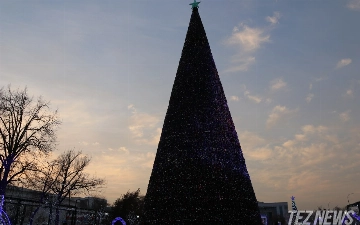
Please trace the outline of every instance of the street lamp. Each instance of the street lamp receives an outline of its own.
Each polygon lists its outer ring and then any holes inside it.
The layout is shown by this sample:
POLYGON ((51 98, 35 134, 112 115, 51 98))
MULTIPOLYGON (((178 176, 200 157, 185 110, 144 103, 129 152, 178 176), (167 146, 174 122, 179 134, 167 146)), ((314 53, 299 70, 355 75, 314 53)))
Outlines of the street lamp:
POLYGON ((75 218, 74 225, 76 225, 77 219, 77 203, 80 202, 80 199, 76 199, 75 204, 75 218))
POLYGON ((347 197, 348 203, 349 205, 349 196, 355 193, 350 193, 350 195, 349 193, 347 197))

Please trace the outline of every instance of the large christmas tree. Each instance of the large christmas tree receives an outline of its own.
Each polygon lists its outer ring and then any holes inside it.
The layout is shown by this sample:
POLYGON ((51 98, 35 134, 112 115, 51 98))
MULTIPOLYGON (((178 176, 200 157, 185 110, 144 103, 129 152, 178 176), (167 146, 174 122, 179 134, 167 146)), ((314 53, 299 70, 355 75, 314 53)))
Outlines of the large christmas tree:
POLYGON ((145 224, 195 224, 258 225, 262 224, 257 202, 236 132, 206 35, 198 10, 198 3, 194 2, 190 22, 169 103, 156 156, 145 199, 145 224))

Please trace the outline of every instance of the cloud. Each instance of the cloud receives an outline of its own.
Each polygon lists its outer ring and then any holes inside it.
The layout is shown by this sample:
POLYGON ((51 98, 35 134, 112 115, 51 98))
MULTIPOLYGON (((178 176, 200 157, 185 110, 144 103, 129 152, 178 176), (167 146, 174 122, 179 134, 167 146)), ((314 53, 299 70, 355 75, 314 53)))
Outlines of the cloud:
POLYGON ((128 155, 129 154, 129 150, 125 147, 121 147, 117 150, 120 152, 122 152, 128 155))
POLYGON ((306 98, 306 102, 308 102, 308 103, 313 99, 314 95, 315 94, 309 93, 306 98))
POLYGON ((266 16, 266 21, 270 22, 272 26, 273 25, 277 24, 281 16, 279 12, 274 12, 272 17, 268 16, 267 18, 266 16))
POLYGON ((239 140, 241 141, 241 145, 245 148, 248 149, 252 149, 256 147, 263 146, 266 142, 267 141, 263 138, 259 136, 255 133, 247 131, 246 131, 239 134, 239 140))
POLYGON ((118 152, 122 153, 126 153, 124 154, 129 155, 130 152, 129 151, 126 147, 119 147, 118 149, 108 148, 109 151, 114 153, 117 152, 118 154, 118 152))
POLYGON ((143 154, 138 154, 134 160, 133 161, 145 168, 150 169, 152 169, 155 158, 155 153, 151 152, 147 152, 146 154, 142 153, 143 154))
POLYGON ((236 63, 237 64, 224 71, 225 72, 232 72, 243 71, 247 71, 251 65, 255 63, 255 57, 245 57, 241 55, 234 56, 234 58, 237 58, 232 60, 232 63, 236 63))
POLYGON ((350 58, 345 58, 347 59, 342 59, 337 63, 336 68, 338 68, 338 69, 346 66, 350 64, 352 61, 350 58))
POLYGON ((317 77, 319 78, 315 78, 315 82, 319 82, 327 79, 327 77, 317 77))
POLYGON ((93 146, 97 146, 101 143, 96 142, 90 143, 83 141, 78 143, 85 146, 91 145, 93 146))
POLYGON ((265 29, 257 28, 252 28, 246 25, 242 24, 241 23, 239 27, 234 27, 231 37, 227 39, 225 43, 229 45, 235 45, 239 46, 242 50, 248 52, 252 52, 260 48, 260 47, 263 43, 270 42, 270 35, 266 34, 265 33, 265 29))
POLYGON ((360 0, 350 0, 346 6, 347 8, 351 10, 360 11, 360 0))
POLYGON ((352 178, 358 176, 358 162, 360 159, 360 146, 359 142, 360 134, 360 128, 348 129, 329 127, 322 125, 307 124, 298 129, 300 131, 291 136, 286 138, 279 136, 275 138, 271 136, 260 136, 259 134, 246 131, 246 132, 239 133, 239 137, 249 172, 253 181, 253 185, 255 192, 260 193, 258 199, 265 201, 273 201, 273 198, 268 198, 269 195, 278 195, 275 197, 280 199, 284 196, 290 196, 294 193, 301 198, 301 196, 311 196, 311 200, 302 202, 303 208, 312 208, 316 206, 330 201, 335 205, 342 205, 348 203, 340 196, 335 193, 341 193, 346 191, 342 184, 348 183, 355 187, 359 182, 352 178), (322 196, 317 195, 321 190, 322 196))
POLYGON ((323 133, 327 131, 329 129, 327 128, 328 127, 322 126, 321 125, 317 127, 312 125, 306 125, 302 127, 302 129, 303 133, 307 135, 307 134, 318 133, 323 133))
POLYGON ((147 138, 145 138, 138 140, 138 143, 149 145, 158 145, 158 142, 159 144, 162 129, 158 127, 153 133, 152 131, 152 134, 147 138))
POLYGON ((246 154, 244 153, 245 154, 247 159, 250 160, 266 160, 273 156, 273 152, 271 151, 272 150, 265 147, 266 148, 260 148, 250 151, 246 151, 246 154))
POLYGON ((272 81, 271 80, 270 86, 271 90, 276 91, 286 87, 287 85, 286 81, 285 83, 281 78, 277 79, 276 79, 272 81))
POLYGON ((353 90, 352 89, 348 89, 346 92, 345 96, 350 97, 354 97, 353 90))
POLYGON ((350 115, 349 115, 351 111, 352 110, 348 110, 348 111, 343 112, 339 114, 340 119, 345 122, 349 121, 350 119, 350 115))
POLYGON ((136 113, 137 112, 136 109, 133 104, 130 104, 130 106, 129 104, 127 108, 130 110, 132 110, 132 113, 136 113))
POLYGON ((284 119, 290 116, 295 114, 298 110, 297 109, 293 110, 291 110, 289 109, 285 106, 278 105, 274 107, 271 113, 270 113, 266 122, 267 127, 269 128, 275 125, 280 119, 284 119))
POLYGON ((131 116, 131 118, 129 128, 132 134, 136 137, 143 137, 144 135, 144 129, 149 128, 154 128, 159 121, 160 120, 156 117, 149 114, 143 113, 137 113, 131 116))
POLYGON ((132 110, 132 114, 130 118, 129 123, 128 129, 129 129, 134 139, 136 139, 138 143, 145 144, 153 145, 157 144, 156 141, 158 142, 161 131, 161 128, 157 127, 159 126, 159 121, 160 121, 158 117, 145 113, 139 113, 133 105, 129 105, 127 109, 132 110))
POLYGON ((250 95, 250 92, 246 90, 245 92, 244 90, 244 96, 248 98, 250 100, 256 103, 260 103, 262 100, 262 98, 258 96, 252 95, 250 95))
POLYGON ((84 141, 78 143, 85 146, 89 145, 89 143, 84 141))
POLYGON ((309 90, 312 90, 313 84, 311 82, 309 85, 309 90))
POLYGON ((231 96, 230 99, 230 101, 239 101, 239 97, 237 96, 231 96))
POLYGON ((253 161, 261 160, 265 160, 271 157, 273 153, 272 153, 271 149, 267 148, 266 144, 267 142, 265 139, 259 136, 255 133, 247 131, 246 131, 239 134, 239 138, 241 142, 241 145, 244 152, 244 154, 247 160, 255 160, 253 161))
POLYGON ((239 52, 233 56, 233 59, 231 60, 232 64, 229 69, 228 69, 223 72, 228 72, 247 71, 251 65, 255 64, 255 59, 254 55, 257 50, 260 49, 263 44, 271 42, 270 37, 270 32, 274 24, 278 23, 280 16, 280 12, 275 12, 272 17, 267 17, 266 20, 272 24, 263 28, 255 27, 251 27, 243 23, 233 28, 232 33, 228 38, 224 40, 223 44, 230 46, 237 46, 239 52))

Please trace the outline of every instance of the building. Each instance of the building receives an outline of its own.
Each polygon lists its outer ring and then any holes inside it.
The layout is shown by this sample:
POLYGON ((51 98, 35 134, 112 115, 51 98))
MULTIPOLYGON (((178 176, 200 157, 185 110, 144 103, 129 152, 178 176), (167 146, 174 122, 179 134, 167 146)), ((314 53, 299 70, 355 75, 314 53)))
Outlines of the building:
MULTIPOLYGON (((37 212, 33 219, 33 224, 45 225, 50 224, 55 220, 55 206, 51 203, 55 196, 50 194, 42 203, 41 199, 42 192, 25 188, 8 185, 6 191, 5 205, 7 214, 12 222, 12 225, 23 225, 28 224, 33 212, 38 208, 37 212), (49 216, 52 211, 52 217, 49 216)), ((73 225, 82 225, 99 224, 106 213, 103 211, 107 205, 107 200, 95 197, 72 197, 64 200, 58 208, 59 210, 59 217, 60 225, 64 224, 73 225)))
POLYGON ((287 224, 288 219, 289 215, 288 211, 288 203, 286 202, 278 202, 270 203, 258 202, 258 204, 260 212, 262 218, 265 218, 267 225, 271 225, 274 224, 275 220, 281 221, 282 219, 284 220, 282 224, 281 225, 287 224))

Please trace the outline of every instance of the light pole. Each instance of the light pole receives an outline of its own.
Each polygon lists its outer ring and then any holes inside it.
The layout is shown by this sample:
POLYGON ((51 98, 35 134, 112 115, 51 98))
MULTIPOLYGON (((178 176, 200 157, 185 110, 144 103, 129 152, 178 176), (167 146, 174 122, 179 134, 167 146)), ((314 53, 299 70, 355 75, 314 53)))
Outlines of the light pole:
POLYGON ((76 225, 77 221, 77 203, 80 202, 80 199, 76 199, 75 204, 75 220, 74 225, 76 225))
POLYGON ((355 193, 351 193, 347 195, 348 204, 347 207, 347 211, 349 208, 349 203, 350 205, 349 200, 349 196, 355 193))
POLYGON ((350 195, 349 193, 347 197, 348 203, 349 205, 349 196, 355 193, 350 193, 350 195))

